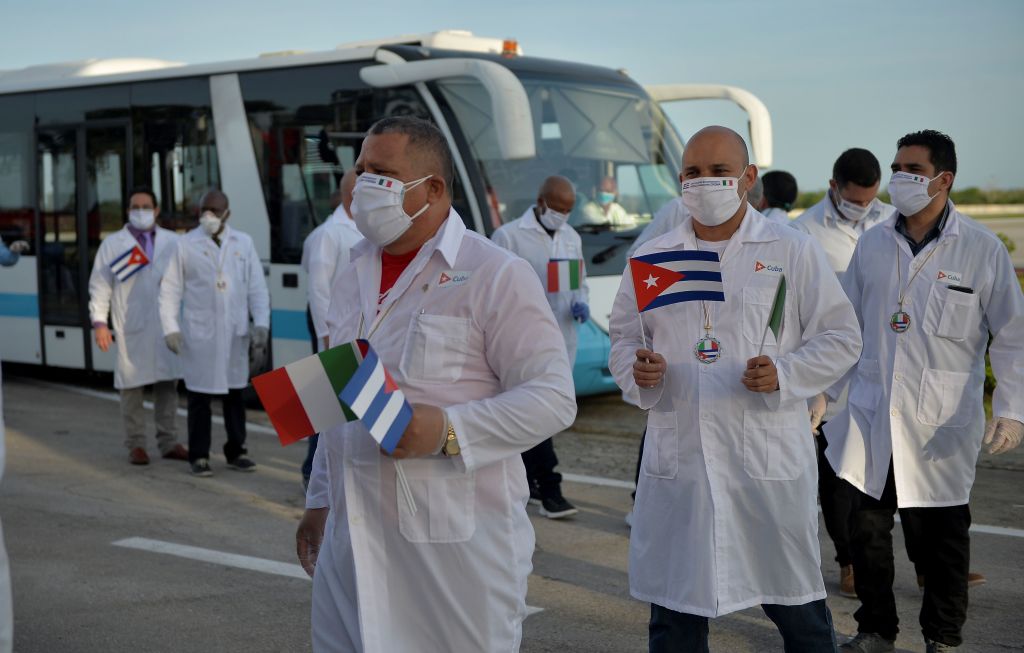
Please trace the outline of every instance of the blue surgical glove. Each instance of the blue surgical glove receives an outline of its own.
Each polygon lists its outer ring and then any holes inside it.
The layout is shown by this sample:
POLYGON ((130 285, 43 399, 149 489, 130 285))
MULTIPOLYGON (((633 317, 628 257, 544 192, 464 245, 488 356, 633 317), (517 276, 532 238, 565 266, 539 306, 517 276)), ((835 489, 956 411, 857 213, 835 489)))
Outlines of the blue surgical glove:
POLYGON ((580 302, 574 302, 571 306, 572 317, 579 322, 583 323, 590 319, 590 310, 587 304, 580 302))

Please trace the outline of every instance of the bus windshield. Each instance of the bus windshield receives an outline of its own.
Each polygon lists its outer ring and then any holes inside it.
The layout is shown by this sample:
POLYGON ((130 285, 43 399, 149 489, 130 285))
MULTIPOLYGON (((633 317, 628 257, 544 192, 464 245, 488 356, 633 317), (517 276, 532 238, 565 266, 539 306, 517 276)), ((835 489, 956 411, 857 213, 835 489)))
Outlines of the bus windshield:
POLYGON ((537 158, 528 160, 509 160, 501 158, 491 115, 489 94, 478 82, 466 79, 447 80, 438 84, 459 125, 482 174, 487 197, 489 231, 519 217, 535 203, 539 186, 548 175, 560 174, 575 182, 577 197, 569 222, 581 235, 588 276, 620 275, 625 267, 625 251, 659 208, 679 194, 678 169, 683 148, 678 136, 655 103, 640 88, 630 85, 603 85, 572 82, 562 78, 520 77, 530 101, 536 141, 537 158))

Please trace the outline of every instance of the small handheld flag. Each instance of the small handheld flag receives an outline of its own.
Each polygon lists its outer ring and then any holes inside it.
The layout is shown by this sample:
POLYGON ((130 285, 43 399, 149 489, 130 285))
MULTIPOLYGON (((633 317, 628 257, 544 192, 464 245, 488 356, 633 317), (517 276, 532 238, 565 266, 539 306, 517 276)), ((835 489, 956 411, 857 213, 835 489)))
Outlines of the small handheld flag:
POLYGON ((316 433, 323 432, 345 421, 353 421, 358 418, 342 403, 339 394, 359 367, 370 346, 364 339, 337 346, 253 378, 253 385, 277 433, 283 447, 316 433))
POLYGON ((375 351, 367 344, 367 350, 363 360, 339 395, 341 399, 360 420, 384 451, 391 455, 401 438, 412 417, 412 409, 399 388, 385 368, 375 351))
POLYGON ((639 312, 681 302, 696 301, 725 301, 720 262, 718 253, 698 250, 686 250, 655 253, 631 258, 629 262, 639 312))
POLYGON ((149 260, 139 245, 135 245, 112 261, 109 266, 114 275, 120 282, 124 282, 150 263, 149 260))
POLYGON ((787 292, 787 286, 785 276, 780 274, 778 283, 773 302, 770 316, 765 326, 758 355, 762 354, 768 330, 771 330, 777 343, 783 328, 785 300, 787 292))
POLYGON ((578 290, 581 286, 585 273, 584 265, 582 259, 551 259, 547 267, 547 292, 559 292, 573 290, 578 290))

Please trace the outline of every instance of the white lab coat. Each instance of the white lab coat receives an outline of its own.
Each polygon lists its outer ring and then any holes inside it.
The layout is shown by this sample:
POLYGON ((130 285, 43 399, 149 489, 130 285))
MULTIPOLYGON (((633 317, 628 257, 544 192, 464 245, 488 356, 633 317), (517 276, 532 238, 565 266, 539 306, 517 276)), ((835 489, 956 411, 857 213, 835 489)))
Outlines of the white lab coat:
POLYGON ((825 251, 831 267, 839 275, 846 271, 859 239, 866 230, 884 222, 894 216, 896 212, 894 207, 876 199, 871 211, 860 222, 854 222, 841 217, 836 210, 828 192, 825 197, 789 223, 793 227, 814 237, 825 251))
POLYGON ((209 394, 226 394, 229 390, 247 387, 249 372, 249 320, 251 315, 254 326, 269 328, 270 302, 262 266, 250 236, 225 225, 220 247, 199 228, 192 230, 179 240, 175 254, 167 268, 160 291, 160 315, 164 335, 176 332, 182 333, 184 342, 181 354, 185 385, 191 391, 209 394), (222 290, 216 286, 219 279, 227 286, 222 290))
POLYGON ((664 204, 655 214, 651 221, 642 231, 628 250, 627 257, 634 256, 639 247, 645 243, 676 228, 690 215, 681 198, 677 197, 664 204))
MULTIPOLYGON (((496 229, 491 238, 495 243, 524 259, 533 267, 543 286, 547 286, 547 264, 552 259, 583 259, 582 239, 570 225, 564 223, 551 238, 539 222, 534 212, 534 207, 530 207, 521 217, 496 229)), ((546 293, 549 304, 563 336, 570 364, 574 363, 577 349, 577 336, 576 323, 572 316, 571 305, 576 302, 589 304, 589 289, 584 276, 579 290, 546 293)))
MULTIPOLYGON (((0 653, 11 653, 13 645, 13 610, 9 560, 5 546, 2 525, 0 525, 0 653)), ((2 370, 0 370, 0 479, 2 479, 5 466, 5 428, 3 416, 2 383, 2 370)))
POLYGON ((314 578, 312 624, 314 651, 439 653, 518 650, 535 536, 526 512, 528 489, 520 454, 571 425, 576 409, 573 381, 563 341, 535 274, 528 264, 467 229, 454 210, 442 227, 421 249, 378 308, 381 250, 366 240, 355 248, 353 261, 341 273, 355 282, 334 286, 329 321, 331 346, 366 336, 411 403, 428 403, 446 408, 463 450, 460 457, 433 456, 401 462, 419 510, 414 515, 396 485, 395 460, 384 456, 360 422, 351 422, 321 434, 306 507, 331 507, 314 578), (327 474, 327 484, 315 477, 327 474))
POLYGON ((791 221, 787 213, 784 209, 776 207, 770 207, 761 213, 766 219, 767 219, 778 224, 788 225, 791 221))
POLYGON ((89 282, 89 310, 91 322, 107 322, 110 314, 110 327, 115 337, 117 357, 114 375, 114 387, 118 389, 135 388, 157 382, 177 379, 181 377, 179 358, 167 348, 160 325, 159 298, 161 280, 176 250, 179 237, 174 231, 156 227, 152 261, 125 281, 119 281, 110 270, 111 262, 139 244, 127 226, 103 239, 96 256, 89 282))
POLYGON ((829 444, 825 454, 839 476, 870 496, 881 497, 892 458, 899 507, 936 507, 968 504, 984 430, 983 389, 985 373, 984 354, 991 332, 990 359, 997 382, 992 407, 994 415, 1024 422, 1024 299, 1005 246, 992 232, 957 211, 950 201, 950 213, 941 235, 914 258, 904 237, 894 230, 896 216, 863 234, 842 282, 855 308, 864 334, 864 350, 857 368, 828 393, 834 395, 849 382, 849 402, 846 410, 823 428, 829 444), (897 309, 898 285, 897 260, 902 268, 903 286, 916 269, 921 270, 906 295, 904 310, 911 315, 910 329, 899 335, 890 329, 890 317, 897 309), (973 295, 948 289, 950 284, 974 289, 973 295))
POLYGON ((348 214, 343 205, 339 205, 331 216, 308 235, 303 245, 301 265, 307 276, 307 287, 308 301, 318 345, 328 334, 326 321, 330 304, 332 284, 335 280, 337 271, 345 267, 349 261, 351 249, 363 239, 355 223, 348 214))
MULTIPOLYGON (((799 605, 825 597, 817 532, 815 447, 807 428, 805 400, 832 384, 855 363, 861 347, 854 312, 816 243, 791 229, 765 220, 748 204, 747 214, 723 253, 722 272, 726 301, 709 303, 714 335, 721 343, 721 358, 711 365, 698 362, 692 350, 705 331, 701 302, 679 303, 648 311, 642 316, 648 345, 666 358, 668 369, 663 381, 654 389, 638 389, 631 371, 643 341, 631 275, 624 273, 610 321, 610 369, 620 387, 649 412, 630 542, 630 587, 633 597, 685 613, 715 617, 759 604, 799 605), (749 392, 740 382, 747 360, 757 355, 780 275, 771 269, 780 267, 789 284, 780 345, 769 330, 764 352, 777 362, 780 390, 771 394, 749 392)), ((678 228, 642 246, 637 255, 697 248, 691 217, 678 228)))
MULTIPOLYGON (((853 222, 839 216, 828 192, 825 197, 795 219, 788 222, 789 226, 812 236, 824 250, 830 265, 837 275, 841 276, 848 266, 858 241, 866 230, 883 222, 895 214, 895 208, 876 199, 871 211, 860 222, 853 222)), ((833 419, 846 408, 847 392, 843 393, 829 401, 823 420, 828 421, 833 419)))

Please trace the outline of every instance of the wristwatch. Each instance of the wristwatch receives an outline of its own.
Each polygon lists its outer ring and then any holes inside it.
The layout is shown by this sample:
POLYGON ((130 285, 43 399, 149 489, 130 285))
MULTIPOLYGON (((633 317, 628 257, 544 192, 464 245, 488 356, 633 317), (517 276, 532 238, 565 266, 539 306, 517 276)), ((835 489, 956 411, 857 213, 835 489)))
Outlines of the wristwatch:
POLYGON ((447 456, 455 456, 459 455, 461 451, 453 424, 449 421, 448 423, 447 436, 441 448, 442 455, 447 456))

